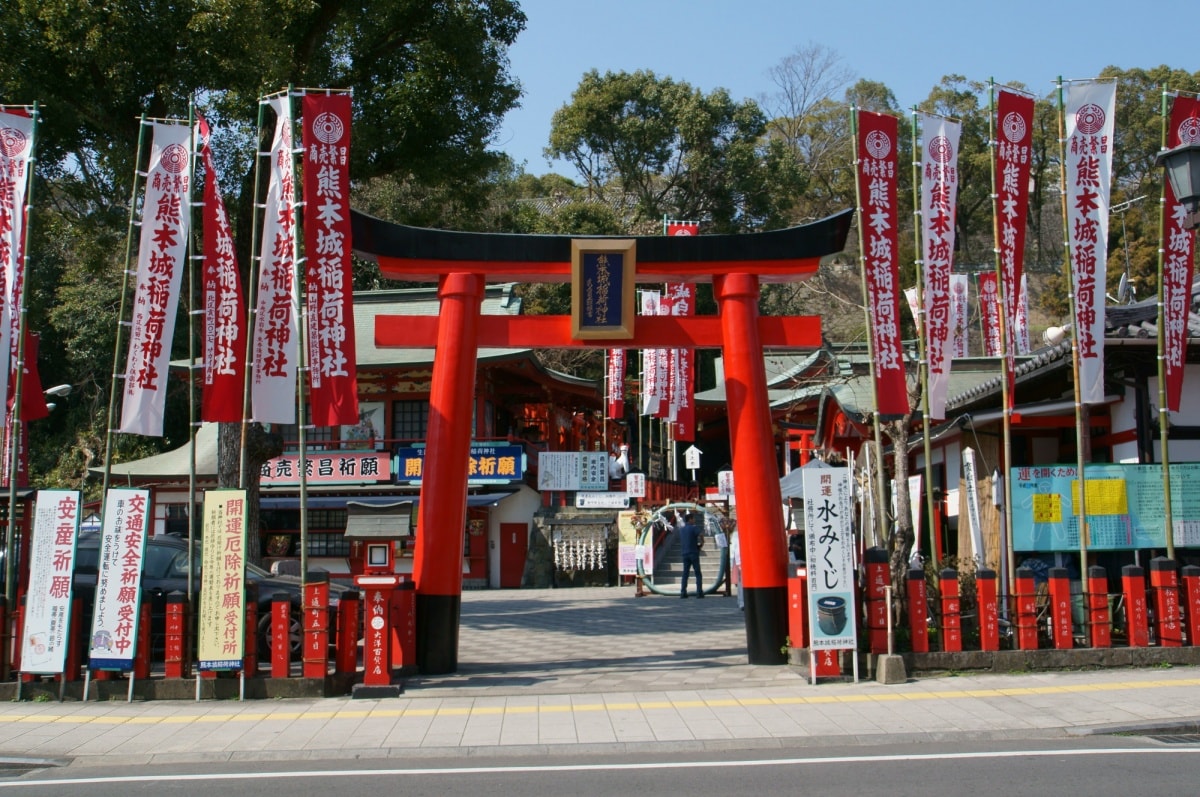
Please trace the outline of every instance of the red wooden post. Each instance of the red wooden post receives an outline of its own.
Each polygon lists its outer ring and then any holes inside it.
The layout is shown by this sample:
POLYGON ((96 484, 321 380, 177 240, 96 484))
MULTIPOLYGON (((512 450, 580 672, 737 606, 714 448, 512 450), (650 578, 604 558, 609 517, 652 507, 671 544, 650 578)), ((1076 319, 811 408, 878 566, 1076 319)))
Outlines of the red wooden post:
MULTIPOLYGON (((77 681, 81 679, 82 671, 82 641, 84 637, 75 629, 75 622, 82 623, 83 603, 81 598, 75 597, 71 603, 71 632, 68 637, 65 670, 64 677, 66 681, 77 681)), ((0 598, 1 603, 4 598, 0 598)))
POLYGON ((286 678, 290 676, 290 647, 289 630, 291 619, 291 606, 289 596, 285 593, 275 593, 272 600, 271 639, 271 676, 275 678, 286 678))
POLYGON ((1088 616, 1090 627, 1090 636, 1092 647, 1099 648, 1106 648, 1111 647, 1111 620, 1108 603, 1108 586, 1106 570, 1100 566, 1092 566, 1088 568, 1087 597, 1089 609, 1088 616))
POLYGON ((416 595, 414 582, 402 580, 390 594, 390 605, 391 667, 409 668, 418 663, 419 652, 416 630, 416 595))
POLYGON ((0 595, 0 680, 8 681, 11 671, 9 657, 6 653, 13 649, 13 638, 10 625, 11 618, 8 611, 7 599, 4 595, 0 595))
POLYGON ((1122 568, 1122 582, 1125 599, 1126 623, 1129 647, 1145 647, 1149 645, 1148 611, 1143 567, 1133 565, 1127 565, 1122 568))
POLYGON ((866 573, 866 600, 867 612, 866 623, 868 631, 869 648, 871 653, 887 653, 888 648, 887 631, 887 620, 889 608, 886 599, 886 588, 890 582, 889 556, 886 550, 878 547, 867 548, 864 554, 864 562, 866 573))
POLYGON ((248 589, 244 618, 244 648, 243 671, 248 677, 257 675, 259 664, 258 637, 258 616, 257 587, 253 590, 248 589))
POLYGON ((186 668, 184 660, 184 643, 187 619, 187 597, 182 591, 173 591, 167 595, 166 602, 164 667, 166 678, 186 678, 186 668))
POLYGON ((1185 609, 1184 613, 1187 641, 1190 646, 1200 645, 1200 566, 1187 565, 1182 570, 1185 593, 1185 609))
POLYGON ((1177 647, 1182 645, 1182 626, 1180 620, 1180 604, 1177 563, 1165 557, 1155 557, 1150 562, 1150 578, 1154 601, 1157 633, 1159 645, 1163 647, 1177 647))
MULTIPOLYGON (((14 631, 12 641, 11 649, 12 672, 21 672, 21 653, 24 627, 25 603, 25 598, 23 595, 18 597, 17 602, 18 604, 14 619, 14 631)), ((31 680, 31 677, 26 677, 25 680, 31 680)))
POLYGON ((1017 641, 1020 650, 1035 650, 1039 647, 1037 618, 1037 601, 1035 575, 1031 568, 1017 568, 1014 594, 1017 641))
POLYGON ((999 651, 999 624, 998 609, 997 576, 995 571, 988 569, 981 569, 976 572, 976 585, 981 651, 999 651))
POLYGON ((329 592, 328 572, 322 571, 313 571, 307 574, 303 590, 303 677, 308 678, 323 678, 328 674, 329 592))
POLYGON ((788 611, 790 645, 794 648, 807 649, 808 643, 807 614, 808 610, 807 601, 807 568, 795 567, 790 569, 794 575, 789 576, 788 582, 789 596, 789 613, 788 611))
POLYGON ((835 677, 841 675, 841 667, 838 655, 838 651, 830 649, 820 649, 815 652, 815 675, 818 677, 835 677))
POLYGON ((150 675, 150 662, 152 642, 151 635, 151 605, 147 602, 143 602, 140 607, 139 617, 138 642, 133 661, 133 676, 138 679, 148 679, 150 675))
POLYGON ((1072 649, 1074 644, 1072 609, 1072 600, 1069 575, 1066 568, 1056 567, 1049 570, 1050 616, 1053 642, 1056 649, 1072 649))
POLYGON ((957 573, 955 569, 947 568, 941 571, 939 575, 939 588, 941 593, 942 613, 942 650, 948 652, 957 652, 962 650, 961 620, 961 601, 957 573))
POLYGON ((917 568, 908 570, 907 581, 908 613, 912 651, 916 653, 929 653, 928 626, 928 607, 927 588, 924 570, 917 568))
POLYGON ((357 672, 358 658, 358 640, 360 633, 360 613, 361 603, 358 591, 348 591, 342 594, 337 610, 337 631, 335 655, 335 672, 342 674, 357 672))

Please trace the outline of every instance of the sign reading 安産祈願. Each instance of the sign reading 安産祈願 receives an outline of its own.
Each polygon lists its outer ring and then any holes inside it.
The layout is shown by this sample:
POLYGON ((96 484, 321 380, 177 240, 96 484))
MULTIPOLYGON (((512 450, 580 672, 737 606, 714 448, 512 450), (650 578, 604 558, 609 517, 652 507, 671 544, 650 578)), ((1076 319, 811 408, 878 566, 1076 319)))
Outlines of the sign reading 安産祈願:
POLYGON ((634 335, 634 303, 636 260, 635 241, 631 239, 572 239, 572 337, 576 339, 631 339, 634 335))

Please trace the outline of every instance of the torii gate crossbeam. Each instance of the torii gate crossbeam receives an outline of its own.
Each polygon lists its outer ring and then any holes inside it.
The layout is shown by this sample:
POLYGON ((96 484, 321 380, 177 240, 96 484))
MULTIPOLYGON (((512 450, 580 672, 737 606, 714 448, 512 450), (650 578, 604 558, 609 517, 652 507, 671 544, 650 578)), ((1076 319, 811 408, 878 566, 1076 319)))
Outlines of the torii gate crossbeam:
POLYGON ((719 312, 718 317, 638 318, 635 336, 620 340, 572 339, 569 318, 520 316, 499 318, 479 314, 486 281, 561 282, 570 280, 571 236, 536 236, 453 232, 406 227, 352 212, 354 254, 378 263, 383 274, 392 279, 438 281, 441 307, 437 317, 379 316, 376 320, 376 346, 435 347, 426 455, 420 495, 414 565, 417 599, 417 665, 424 674, 456 672, 462 583, 463 530, 477 351, 482 346, 516 347, 681 348, 720 346, 724 352, 726 389, 742 558, 748 657, 752 664, 780 664, 787 631, 786 548, 763 357, 764 348, 806 348, 820 345, 819 318, 759 318, 757 306, 761 282, 803 281, 815 272, 821 257, 843 251, 854 212, 848 211, 811 224, 766 233, 684 237, 636 237, 636 282, 712 282, 719 312))

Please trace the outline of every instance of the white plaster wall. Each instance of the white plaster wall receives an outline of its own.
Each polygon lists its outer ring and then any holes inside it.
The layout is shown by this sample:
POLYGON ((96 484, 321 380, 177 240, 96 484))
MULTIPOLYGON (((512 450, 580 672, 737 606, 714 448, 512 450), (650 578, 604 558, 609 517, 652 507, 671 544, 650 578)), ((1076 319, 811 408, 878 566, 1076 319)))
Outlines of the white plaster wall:
POLYGON ((494 589, 499 588, 500 562, 499 532, 501 523, 524 523, 528 531, 531 526, 533 517, 541 506, 542 501, 540 493, 525 485, 521 485, 517 492, 499 502, 489 513, 488 542, 488 587, 494 589))

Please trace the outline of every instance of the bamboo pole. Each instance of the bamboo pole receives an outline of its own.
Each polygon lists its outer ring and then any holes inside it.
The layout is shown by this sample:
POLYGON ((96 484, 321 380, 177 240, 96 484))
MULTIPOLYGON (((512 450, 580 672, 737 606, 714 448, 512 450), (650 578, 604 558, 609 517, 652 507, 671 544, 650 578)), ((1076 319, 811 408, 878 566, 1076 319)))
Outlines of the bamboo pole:
MULTIPOLYGON (((1159 231, 1159 246, 1157 264, 1157 369, 1159 402, 1158 413, 1161 453, 1160 457, 1164 496, 1164 526, 1167 554, 1168 559, 1175 561, 1175 553, 1169 449, 1169 413, 1167 405, 1166 367, 1166 299, 1164 287, 1165 255, 1162 245, 1165 222, 1166 181, 1164 181, 1160 194, 1159 231)), ((1161 133, 1161 147, 1165 150, 1168 146, 1169 111, 1167 89, 1165 85, 1162 90, 1161 107, 1162 128, 1161 133)))

